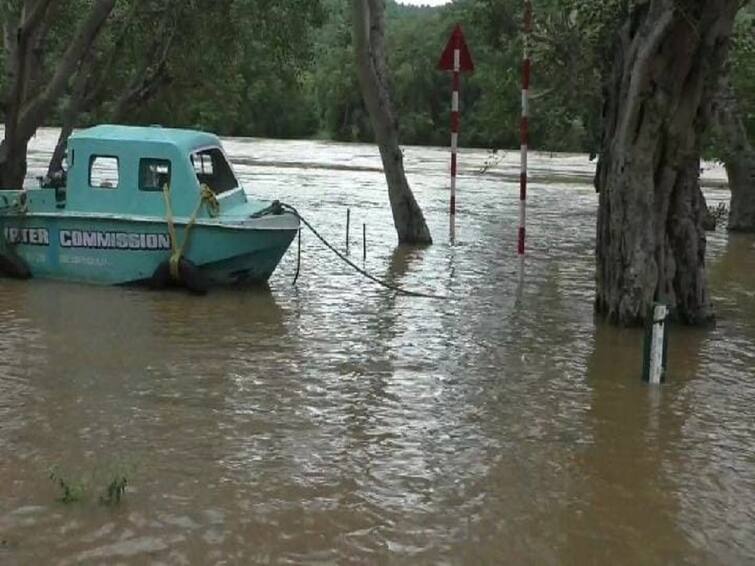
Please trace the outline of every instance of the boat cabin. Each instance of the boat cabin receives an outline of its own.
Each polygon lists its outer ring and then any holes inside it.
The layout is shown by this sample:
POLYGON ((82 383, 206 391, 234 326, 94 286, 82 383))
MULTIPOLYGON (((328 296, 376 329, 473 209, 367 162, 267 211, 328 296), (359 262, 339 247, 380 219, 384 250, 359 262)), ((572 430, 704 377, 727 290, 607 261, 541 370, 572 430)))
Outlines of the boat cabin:
POLYGON ((191 216, 199 201, 202 184, 206 184, 221 200, 245 200, 243 192, 217 136, 204 132, 156 127, 139 127, 112 125, 101 125, 74 133, 69 139, 67 156, 68 170, 64 204, 58 196, 57 209, 63 208, 68 212, 83 212, 140 215, 163 215, 165 211, 164 186, 170 186, 172 210, 176 216, 191 216))

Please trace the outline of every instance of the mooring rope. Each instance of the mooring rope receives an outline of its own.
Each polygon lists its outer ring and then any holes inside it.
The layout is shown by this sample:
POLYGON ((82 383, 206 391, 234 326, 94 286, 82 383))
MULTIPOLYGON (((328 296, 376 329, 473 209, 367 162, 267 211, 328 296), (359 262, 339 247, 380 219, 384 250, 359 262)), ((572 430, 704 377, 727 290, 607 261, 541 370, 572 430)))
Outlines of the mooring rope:
POLYGON ((163 188, 163 194, 165 203, 166 215, 166 222, 168 227, 171 244, 171 255, 169 261, 171 276, 177 283, 180 279, 179 263, 187 246, 190 232, 203 206, 207 204, 208 214, 212 217, 216 217, 219 213, 219 204, 215 195, 208 185, 204 184, 200 184, 200 198, 193 213, 185 227, 182 241, 179 246, 174 220, 171 202, 171 190, 169 184, 166 183, 163 188))
MULTIPOLYGON (((279 211, 285 210, 290 212, 296 216, 317 238, 324 245, 340 259, 361 275, 379 285, 403 295, 423 298, 438 299, 449 299, 449 296, 444 296, 414 291, 409 290, 380 279, 361 268, 344 255, 321 235, 298 211, 295 207, 287 204, 275 201, 271 206, 257 213, 254 217, 265 216, 263 215, 280 213, 279 211)), ((299 268, 297 265, 297 279, 299 268)))

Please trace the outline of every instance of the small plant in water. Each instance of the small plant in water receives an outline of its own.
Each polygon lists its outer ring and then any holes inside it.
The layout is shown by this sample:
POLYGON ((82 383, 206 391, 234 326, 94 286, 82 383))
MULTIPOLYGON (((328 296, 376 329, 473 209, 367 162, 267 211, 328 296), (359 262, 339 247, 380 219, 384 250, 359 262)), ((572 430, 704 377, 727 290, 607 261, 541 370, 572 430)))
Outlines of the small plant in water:
POLYGON ((117 467, 104 474, 100 474, 95 471, 88 475, 88 480, 70 481, 70 474, 61 473, 57 467, 52 467, 49 473, 49 478, 61 489, 61 495, 57 500, 66 504, 80 502, 87 498, 88 493, 95 491, 91 486, 103 485, 103 478, 110 480, 102 491, 98 490, 100 494, 98 501, 101 505, 112 506, 120 503, 125 493, 128 482, 127 473, 117 467))
POLYGON ((82 481, 76 482, 72 482, 62 476, 56 468, 52 468, 49 473, 49 478, 58 485, 62 492, 61 496, 57 500, 67 504, 80 501, 84 498, 86 490, 86 484, 82 481))
POLYGON ((708 206, 703 217, 703 226, 706 231, 715 231, 718 224, 726 221, 729 214, 729 210, 725 203, 719 203, 717 207, 708 206))
POLYGON ((725 203, 721 201, 715 208, 709 207, 710 213, 719 221, 724 221, 728 218, 729 214, 729 209, 725 203))
POLYGON ((100 503, 104 505, 111 506, 120 503, 122 497, 125 493, 126 487, 128 482, 126 476, 124 475, 114 477, 106 489, 106 493, 100 497, 100 503))

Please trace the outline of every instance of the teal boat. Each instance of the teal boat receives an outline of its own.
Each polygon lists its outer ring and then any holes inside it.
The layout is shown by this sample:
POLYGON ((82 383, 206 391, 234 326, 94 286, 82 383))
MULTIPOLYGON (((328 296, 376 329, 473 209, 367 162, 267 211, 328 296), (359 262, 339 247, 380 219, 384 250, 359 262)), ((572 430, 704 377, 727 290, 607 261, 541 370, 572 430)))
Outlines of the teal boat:
POLYGON ((204 286, 268 281, 301 226, 297 215, 269 202, 250 199, 239 182, 217 136, 203 132, 155 127, 104 125, 76 132, 68 141, 67 174, 61 183, 40 183, 40 187, 21 191, 0 191, 0 267, 12 265, 34 277, 110 285, 164 282, 167 277, 200 280, 204 286))

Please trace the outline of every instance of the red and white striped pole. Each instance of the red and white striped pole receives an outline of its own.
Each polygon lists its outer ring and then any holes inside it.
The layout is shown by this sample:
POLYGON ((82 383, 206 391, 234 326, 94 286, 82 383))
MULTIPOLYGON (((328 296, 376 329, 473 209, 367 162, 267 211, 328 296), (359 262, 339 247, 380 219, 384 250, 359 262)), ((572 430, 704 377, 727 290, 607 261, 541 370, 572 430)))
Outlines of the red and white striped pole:
POLYGON ((523 37, 522 89, 522 113, 520 126, 521 152, 520 197, 520 217, 518 237, 518 254, 523 257, 525 253, 526 221, 526 208, 528 173, 528 156, 529 126, 528 121, 529 113, 528 102, 531 71, 530 46, 530 36, 532 29, 532 7, 531 0, 524 0, 523 37))
POLYGON ((460 85, 461 57, 461 43, 459 35, 454 35, 453 56, 452 100, 451 117, 451 181, 450 188, 451 192, 450 201, 451 226, 453 227, 455 223, 456 207, 456 187, 457 165, 458 140, 460 125, 459 97, 460 85))
POLYGON ((444 49, 438 64, 439 69, 445 71, 452 71, 452 97, 451 120, 451 162, 450 233, 452 242, 455 236, 456 194, 457 158, 460 123, 459 93, 460 87, 460 77, 462 72, 474 72, 474 64, 460 24, 456 24, 449 40, 444 49))

